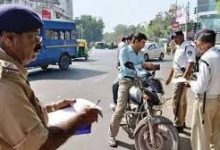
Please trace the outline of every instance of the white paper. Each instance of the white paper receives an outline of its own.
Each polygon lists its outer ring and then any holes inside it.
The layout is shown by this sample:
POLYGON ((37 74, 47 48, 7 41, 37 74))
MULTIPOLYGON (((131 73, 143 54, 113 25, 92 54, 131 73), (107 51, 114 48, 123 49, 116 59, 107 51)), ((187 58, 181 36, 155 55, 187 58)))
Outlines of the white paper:
POLYGON ((77 98, 75 103, 72 104, 73 107, 76 112, 80 111, 81 110, 87 106, 89 106, 93 108, 93 107, 99 109, 100 111, 103 109, 99 108, 101 107, 95 106, 95 104, 90 101, 86 100, 87 99, 77 98))
POLYGON ((52 125, 56 125, 60 123, 61 122, 66 121, 76 115, 76 112, 72 106, 71 107, 63 108, 65 109, 58 110, 54 112, 49 113, 48 115, 49 119, 49 123, 47 124, 52 125))
POLYGON ((88 100, 80 98, 77 98, 75 103, 72 104, 72 106, 59 110, 58 110, 54 112, 49 113, 48 115, 49 119, 49 123, 47 124, 51 125, 55 125, 60 123, 61 122, 66 121, 76 115, 77 114, 75 113, 80 111, 87 106, 89 106, 93 108, 93 107, 99 110, 99 113, 102 117, 102 111, 101 113, 102 109, 101 108, 97 106, 96 107, 94 103, 93 103, 88 100))
POLYGON ((179 83, 188 82, 186 79, 187 78, 180 77, 176 79, 172 79, 172 83, 175 84, 179 83))

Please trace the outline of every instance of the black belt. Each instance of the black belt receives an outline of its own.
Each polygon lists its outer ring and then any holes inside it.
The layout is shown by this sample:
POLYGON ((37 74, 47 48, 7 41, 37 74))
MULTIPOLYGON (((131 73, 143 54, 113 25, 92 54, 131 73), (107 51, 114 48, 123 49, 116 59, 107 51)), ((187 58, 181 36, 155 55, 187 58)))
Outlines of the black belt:
POLYGON ((125 79, 129 79, 134 80, 134 77, 126 76, 122 77, 125 79))

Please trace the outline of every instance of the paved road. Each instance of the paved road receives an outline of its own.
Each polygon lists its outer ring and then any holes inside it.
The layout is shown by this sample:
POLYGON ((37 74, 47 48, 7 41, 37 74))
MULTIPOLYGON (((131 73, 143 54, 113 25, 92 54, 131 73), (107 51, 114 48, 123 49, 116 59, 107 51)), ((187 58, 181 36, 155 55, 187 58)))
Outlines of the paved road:
MULTIPOLYGON (((43 103, 47 103, 64 98, 68 98, 79 97, 88 99, 94 102, 99 99, 103 100, 100 105, 103 109, 104 118, 102 119, 100 118, 98 123, 93 125, 92 130, 92 134, 86 135, 74 136, 65 143, 59 150, 85 150, 89 149, 94 150, 108 150, 115 149, 108 146, 108 129, 109 123, 112 113, 111 108, 110 110, 109 105, 112 99, 111 90, 111 86, 117 75, 117 71, 115 68, 115 62, 116 52, 113 50, 94 50, 90 53, 90 57, 88 61, 84 61, 83 59, 74 60, 68 71, 61 72, 57 66, 50 67, 48 71, 42 71, 39 69, 33 69, 29 71, 29 77, 31 85, 36 93, 37 96, 41 99, 43 103)), ((117 138, 119 141, 119 145, 118 150, 134 150, 134 141, 128 138, 126 133, 121 129, 117 138)), ((171 57, 165 57, 165 60, 161 62, 157 61, 151 61, 154 63, 161 63, 161 71, 157 72, 156 76, 162 79, 162 83, 167 78, 167 74, 169 70, 171 63, 171 57)), ((181 134, 181 150, 190 150, 191 148, 189 142, 189 130, 186 130, 186 134, 181 134)), ((165 103, 163 115, 168 117, 172 120, 173 118, 170 100, 169 102, 165 103)), ((192 104, 191 99, 188 104, 189 107, 187 117, 187 124, 189 127, 191 118, 192 104)), ((165 88, 166 98, 171 98, 171 93, 172 87, 171 85, 165 88)), ((191 93, 189 93, 191 98, 192 98, 193 97, 191 93)))

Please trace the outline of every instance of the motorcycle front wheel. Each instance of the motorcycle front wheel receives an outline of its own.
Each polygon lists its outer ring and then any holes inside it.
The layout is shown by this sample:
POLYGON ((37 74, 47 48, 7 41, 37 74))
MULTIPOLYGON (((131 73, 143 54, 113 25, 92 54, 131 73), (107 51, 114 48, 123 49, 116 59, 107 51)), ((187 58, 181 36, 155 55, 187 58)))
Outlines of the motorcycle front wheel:
POLYGON ((155 143, 154 145, 151 141, 149 129, 148 124, 142 126, 136 134, 134 138, 135 138, 135 146, 136 150, 179 150, 179 136, 177 131, 174 126, 173 126, 169 124, 159 123, 153 125, 153 131, 155 139, 155 143))

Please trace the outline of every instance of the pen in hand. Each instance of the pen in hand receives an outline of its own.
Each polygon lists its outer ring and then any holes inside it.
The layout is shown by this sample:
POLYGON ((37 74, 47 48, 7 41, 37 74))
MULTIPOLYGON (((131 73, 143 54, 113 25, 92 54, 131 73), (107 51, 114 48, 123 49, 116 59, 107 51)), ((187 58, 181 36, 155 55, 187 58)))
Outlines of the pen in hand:
MULTIPOLYGON (((94 108, 98 108, 96 107, 101 101, 102 100, 97 100, 97 101, 94 106, 94 108)), ((101 117, 103 118, 103 116, 102 112, 99 108, 96 110, 100 110, 98 112, 101 117)))
POLYGON ((102 100, 97 100, 97 101, 94 106, 95 108, 101 101, 102 100))

